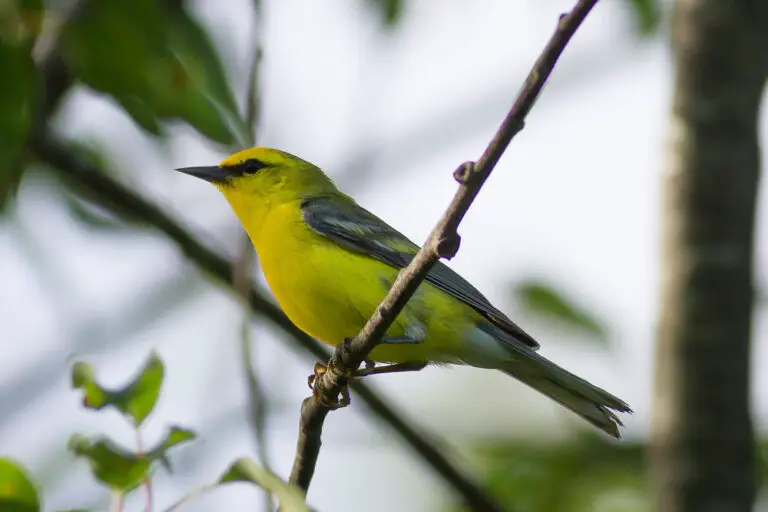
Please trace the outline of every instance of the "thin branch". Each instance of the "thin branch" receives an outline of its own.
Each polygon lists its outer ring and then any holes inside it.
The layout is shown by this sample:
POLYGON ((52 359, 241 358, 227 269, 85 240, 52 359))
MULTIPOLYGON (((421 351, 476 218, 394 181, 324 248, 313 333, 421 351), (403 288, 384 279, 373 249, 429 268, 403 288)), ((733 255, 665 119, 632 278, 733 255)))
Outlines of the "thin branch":
POLYGON ((113 490, 111 496, 111 503, 110 508, 111 512, 123 512, 124 506, 125 496, 124 492, 117 490, 113 490))
POLYGON ((216 489, 219 486, 216 484, 207 484, 193 489, 174 502, 163 511, 166 512, 174 512, 189 502, 210 492, 216 489))
MULTIPOLYGON (((290 480, 306 491, 311 481, 320 448, 323 422, 330 409, 328 404, 338 403, 339 396, 347 384, 350 376, 376 346, 434 264, 441 258, 451 258, 457 253, 460 239, 456 229, 483 185, 514 136, 522 130, 525 118, 535 103, 562 52, 577 29, 598 0, 579 0, 570 13, 561 16, 556 30, 532 68, 513 105, 495 135, 478 161, 463 163, 453 174, 459 185, 457 192, 425 243, 408 266, 401 271, 385 298, 357 336, 338 345, 329 363, 327 371, 315 380, 315 393, 302 404, 297 451, 290 480)), ((485 501, 485 496, 481 495, 466 503, 474 510, 497 510, 495 504, 485 501)))
MULTIPOLYGON (((117 214, 155 228, 175 243, 187 258, 221 285, 231 290, 231 278, 234 265, 216 251, 201 243, 160 208, 74 152, 66 148, 49 134, 32 141, 31 151, 43 162, 51 166, 53 171, 90 192, 89 198, 117 214)), ((362 382, 353 382, 352 387, 376 418, 388 425, 439 475, 467 502, 490 501, 486 496, 482 501, 483 492, 466 473, 450 461, 442 452, 388 405, 381 396, 362 382)), ((307 351, 317 360, 328 360, 329 354, 326 348, 292 324, 278 307, 251 288, 249 299, 252 314, 268 320, 290 335, 288 341, 307 351)))

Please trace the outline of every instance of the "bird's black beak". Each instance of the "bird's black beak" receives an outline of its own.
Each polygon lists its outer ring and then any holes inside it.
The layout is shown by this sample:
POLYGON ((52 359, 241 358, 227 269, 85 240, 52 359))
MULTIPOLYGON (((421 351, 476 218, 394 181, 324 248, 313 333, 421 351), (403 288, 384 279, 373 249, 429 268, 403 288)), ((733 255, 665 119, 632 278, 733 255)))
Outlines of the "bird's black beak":
POLYGON ((225 181, 230 175, 229 171, 219 166, 203 166, 199 167, 192 167, 178 168, 175 170, 201 179, 213 183, 219 183, 225 181))

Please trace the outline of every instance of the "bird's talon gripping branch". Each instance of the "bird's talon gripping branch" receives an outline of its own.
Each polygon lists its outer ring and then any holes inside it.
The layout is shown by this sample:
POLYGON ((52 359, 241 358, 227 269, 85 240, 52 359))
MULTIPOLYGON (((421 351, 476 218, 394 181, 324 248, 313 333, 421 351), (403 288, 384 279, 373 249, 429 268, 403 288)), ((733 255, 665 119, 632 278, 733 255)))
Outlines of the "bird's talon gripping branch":
MULTIPOLYGON (((323 407, 334 410, 348 406, 351 402, 351 399, 348 387, 345 385, 340 389, 339 394, 335 397, 331 397, 331 393, 328 393, 322 384, 324 375, 330 371, 329 366, 333 364, 331 361, 328 365, 320 362, 316 362, 313 369, 313 374, 308 377, 308 384, 313 393, 313 395, 323 407)), ((352 378, 356 372, 347 372, 347 379, 352 378)))
POLYGON ((313 396, 317 399, 321 406, 331 410, 336 410, 347 406, 351 403, 351 399, 348 387, 346 385, 340 389, 338 397, 330 398, 328 394, 321 391, 316 387, 313 388, 313 396))
MULTIPOLYGON (((344 385, 339 392, 337 397, 331 398, 329 393, 319 385, 322 381, 323 376, 330 370, 328 366, 333 364, 332 362, 327 365, 320 362, 316 362, 313 370, 313 374, 308 377, 308 384, 313 393, 313 395, 323 407, 334 410, 348 406, 351 402, 351 398, 348 386, 344 385)), ((415 361, 382 365, 376 366, 376 362, 369 360, 364 360, 364 368, 346 372, 347 379, 360 378, 373 375, 419 371, 427 366, 427 362, 421 361, 415 361)), ((408 340, 409 343, 418 342, 413 340, 408 340)))
POLYGON ((313 373, 309 376, 307 380, 309 388, 314 391, 314 384, 326 373, 328 368, 325 364, 320 362, 316 362, 313 368, 313 373))

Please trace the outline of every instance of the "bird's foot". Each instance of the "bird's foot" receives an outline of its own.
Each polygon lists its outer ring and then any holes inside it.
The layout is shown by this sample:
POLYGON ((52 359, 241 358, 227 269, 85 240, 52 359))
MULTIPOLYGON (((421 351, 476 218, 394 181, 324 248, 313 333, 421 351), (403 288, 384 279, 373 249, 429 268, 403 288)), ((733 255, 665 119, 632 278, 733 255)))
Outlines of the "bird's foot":
POLYGON ((331 394, 320 388, 317 384, 321 382, 323 375, 329 371, 328 365, 320 362, 316 362, 313 369, 313 374, 308 377, 308 385, 312 391, 314 396, 323 407, 333 410, 345 407, 351 403, 351 399, 348 386, 344 385, 339 392, 334 398, 330 398, 331 394))
POLYGON ((327 365, 320 362, 316 362, 313 368, 313 373, 308 377, 307 382, 310 389, 314 391, 314 383, 327 372, 327 365))
MULTIPOLYGON (((312 391, 314 396, 320 403, 324 407, 334 410, 348 406, 351 402, 351 398, 348 386, 344 385, 340 390, 337 396, 333 398, 328 398, 332 395, 317 385, 322 381, 323 375, 329 371, 328 365, 320 362, 316 362, 313 369, 313 374, 308 377, 308 386, 312 391)), ((373 375, 419 371, 426 367, 427 363, 423 361, 414 361, 376 366, 376 363, 367 359, 364 363, 364 367, 350 373, 347 378, 360 378, 373 375)))

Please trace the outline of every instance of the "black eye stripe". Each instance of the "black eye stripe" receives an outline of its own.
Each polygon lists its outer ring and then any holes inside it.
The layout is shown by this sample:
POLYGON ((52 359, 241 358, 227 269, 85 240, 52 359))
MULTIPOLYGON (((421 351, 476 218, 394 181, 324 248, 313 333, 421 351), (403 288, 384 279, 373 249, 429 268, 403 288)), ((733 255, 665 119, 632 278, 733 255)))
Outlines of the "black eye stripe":
POLYGON ((248 174, 253 174, 269 166, 267 163, 254 159, 250 159, 231 167, 231 174, 234 176, 240 176, 248 174))

